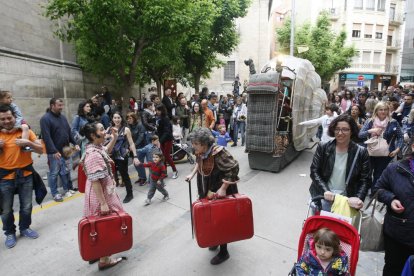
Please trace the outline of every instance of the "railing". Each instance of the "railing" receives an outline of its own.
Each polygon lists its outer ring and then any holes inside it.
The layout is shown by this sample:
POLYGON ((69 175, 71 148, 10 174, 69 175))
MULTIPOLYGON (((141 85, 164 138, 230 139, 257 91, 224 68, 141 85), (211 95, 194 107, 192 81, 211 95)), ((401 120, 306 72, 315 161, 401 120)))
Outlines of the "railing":
POLYGON ((402 24, 404 20, 404 16, 402 14, 398 14, 396 13, 394 14, 390 14, 389 21, 390 24, 398 24, 398 25, 402 24))
POLYGON ((371 70, 372 71, 383 72, 397 74, 399 69, 399 66, 397 65, 385 64, 380 64, 360 63, 353 63, 350 68, 346 68, 349 69, 361 69, 365 71, 371 70))
POLYGON ((399 41, 387 41, 387 47, 394 48, 401 48, 401 41, 397 40, 399 41))

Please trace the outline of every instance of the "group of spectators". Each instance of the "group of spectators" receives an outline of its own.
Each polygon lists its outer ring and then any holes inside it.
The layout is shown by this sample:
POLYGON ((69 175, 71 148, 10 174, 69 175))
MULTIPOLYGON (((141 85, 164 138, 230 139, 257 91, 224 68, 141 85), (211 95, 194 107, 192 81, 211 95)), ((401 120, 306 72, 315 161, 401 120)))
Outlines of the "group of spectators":
POLYGON ((341 194, 348 197, 349 206, 356 209, 362 209, 365 198, 371 188, 371 196, 378 196, 379 201, 385 203, 387 207, 384 223, 385 257, 384 275, 400 275, 405 262, 410 255, 414 255, 414 178, 414 156, 412 155, 414 130, 413 125, 414 112, 413 99, 414 94, 412 90, 396 86, 380 91, 375 90, 368 92, 363 90, 353 91, 344 88, 340 91, 334 91, 330 96, 330 101, 326 106, 326 114, 320 118, 302 123, 302 125, 317 124, 322 125, 322 142, 318 146, 311 167, 312 184, 310 190, 312 196, 323 195, 322 209, 330 211, 331 206, 336 194, 341 194), (364 142, 371 138, 383 138, 387 142, 388 153, 383 156, 371 156, 364 142))

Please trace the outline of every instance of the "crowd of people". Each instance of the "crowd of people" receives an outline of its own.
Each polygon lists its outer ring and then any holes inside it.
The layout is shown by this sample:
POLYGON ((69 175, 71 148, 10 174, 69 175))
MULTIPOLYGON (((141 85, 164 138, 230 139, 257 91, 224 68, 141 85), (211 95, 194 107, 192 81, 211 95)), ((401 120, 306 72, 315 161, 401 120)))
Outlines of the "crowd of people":
MULTIPOLYGON (((178 178, 178 171, 171 156, 173 143, 188 143, 194 145, 196 155, 201 152, 219 157, 216 179, 228 176, 221 173, 231 169, 233 177, 224 181, 226 185, 210 187, 209 181, 204 189, 209 189, 220 194, 226 194, 226 189, 237 178, 238 164, 224 148, 230 141, 234 140, 233 146, 237 145, 239 131, 241 135, 241 145, 245 146, 245 128, 247 113, 247 97, 219 96, 205 88, 200 95, 195 95, 187 100, 181 92, 173 98, 170 89, 166 89, 162 99, 156 94, 151 94, 139 102, 130 96, 124 118, 122 107, 122 98, 118 100, 114 99, 106 87, 102 87, 102 91, 94 96, 79 103, 77 112, 70 123, 63 113, 64 103, 59 97, 50 99, 48 108, 40 120, 41 137, 36 137, 26 121, 17 105, 13 103, 11 91, 0 91, 0 173, 2 177, 0 188, 0 207, 6 238, 5 244, 8 249, 14 247, 17 242, 13 211, 13 198, 15 193, 19 193, 20 201, 20 231, 23 236, 35 239, 40 235, 30 228, 32 207, 31 198, 33 187, 31 152, 43 153, 47 155, 49 170, 47 181, 54 201, 61 202, 77 193, 77 187, 71 182, 71 171, 81 167, 87 177, 85 192, 84 216, 104 214, 110 211, 123 211, 122 202, 125 204, 134 199, 133 187, 128 170, 129 160, 131 160, 139 176, 135 184, 143 186, 148 184, 149 190, 144 205, 150 205, 152 198, 157 190, 163 194, 164 202, 170 198, 165 186, 165 180, 168 176, 167 165, 172 169, 171 179, 178 178), (126 188, 126 197, 121 201, 115 191, 117 186, 126 188), (213 152, 210 147, 215 143, 216 136, 220 147, 213 152), (61 182, 63 193, 58 191, 58 177, 61 182), (220 164, 232 160, 234 166, 220 164), (208 139, 208 143, 200 148, 198 143, 204 144, 208 139)), ((106 269, 119 263, 122 259, 115 259, 108 256, 99 259, 99 269, 106 269)), ((222 245, 219 254, 211 263, 216 264, 223 262, 229 257, 226 245, 222 245)))
POLYGON ((414 131, 413 124, 413 103, 414 91, 397 86, 392 86, 380 91, 376 89, 369 92, 367 88, 350 91, 344 87, 339 91, 333 91, 326 106, 326 115, 314 120, 300 123, 302 125, 318 124, 322 127, 319 136, 322 141, 317 147, 311 167, 311 175, 312 183, 310 189, 311 196, 325 196, 320 205, 323 210, 330 211, 336 194, 346 195, 349 206, 358 210, 362 208, 367 194, 371 197, 378 196, 379 201, 385 203, 387 207, 384 224, 385 258, 384 275, 401 275, 405 262, 410 255, 414 255, 414 188, 412 184, 414 180, 414 159, 412 155, 414 131))

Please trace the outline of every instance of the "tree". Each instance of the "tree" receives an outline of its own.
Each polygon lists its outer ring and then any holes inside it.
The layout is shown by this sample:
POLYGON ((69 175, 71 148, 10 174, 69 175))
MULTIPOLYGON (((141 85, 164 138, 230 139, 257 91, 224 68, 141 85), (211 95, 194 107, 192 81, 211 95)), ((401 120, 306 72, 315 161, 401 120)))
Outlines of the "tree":
POLYGON ((139 64, 145 50, 155 46, 172 40, 179 39, 191 30, 204 28, 205 25, 211 25, 210 16, 215 14, 214 4, 208 0, 124 0, 50 0, 45 7, 45 15, 56 22, 56 33, 60 39, 74 43, 79 63, 84 69, 103 77, 112 76, 120 83, 123 89, 123 96, 127 99, 131 94, 131 90, 137 79, 139 64))
POLYGON ((247 10, 250 4, 250 0, 215 0, 214 2, 216 13, 209 16, 212 18, 212 25, 203 25, 203 28, 195 29, 186 37, 186 41, 182 45, 182 54, 185 66, 185 70, 189 75, 192 80, 190 81, 194 86, 196 93, 199 93, 200 77, 208 77, 214 67, 222 66, 223 62, 218 59, 218 55, 229 56, 239 42, 239 36, 234 21, 236 18, 243 17, 247 14, 247 10))
MULTIPOLYGON (((295 44, 307 46, 308 50, 303 52, 299 52, 297 47, 295 47, 294 56, 307 59, 314 65, 316 71, 320 76, 323 81, 329 81, 337 71, 350 67, 352 58, 356 53, 354 46, 349 47, 345 47, 346 35, 345 31, 341 31, 338 35, 332 31, 328 13, 324 11, 318 17, 315 26, 312 26, 308 23, 296 27, 295 38, 295 44)), ((289 18, 285 23, 282 28, 276 30, 277 38, 280 48, 280 52, 288 53, 290 45, 290 30, 291 22, 289 18)))

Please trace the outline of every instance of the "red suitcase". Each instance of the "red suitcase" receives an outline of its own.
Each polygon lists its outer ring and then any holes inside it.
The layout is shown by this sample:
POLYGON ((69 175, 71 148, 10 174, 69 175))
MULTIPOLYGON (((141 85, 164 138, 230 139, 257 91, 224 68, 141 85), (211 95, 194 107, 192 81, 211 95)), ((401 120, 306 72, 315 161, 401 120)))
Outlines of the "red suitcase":
POLYGON ((193 203, 193 217, 195 234, 198 245, 202 248, 210 247, 232 242, 251 238, 254 234, 252 207, 252 202, 246 195, 234 194, 222 199, 215 200, 201 199, 193 203))
MULTIPOLYGON (((87 177, 83 168, 83 164, 81 162, 78 166, 78 191, 81 193, 85 193, 85 190, 87 177)), ((112 173, 115 174, 115 164, 113 163, 111 163, 112 173)))
POLYGON ((83 165, 81 162, 78 166, 78 191, 81 193, 85 193, 85 189, 86 183, 87 178, 85 173, 83 169, 83 165))
POLYGON ((78 238, 80 253, 83 260, 87 261, 99 259, 100 257, 109 256, 113 254, 129 250, 132 246, 133 242, 132 227, 132 217, 128 214, 124 212, 117 212, 104 216, 94 216, 86 217, 80 220, 78 226, 78 238))

